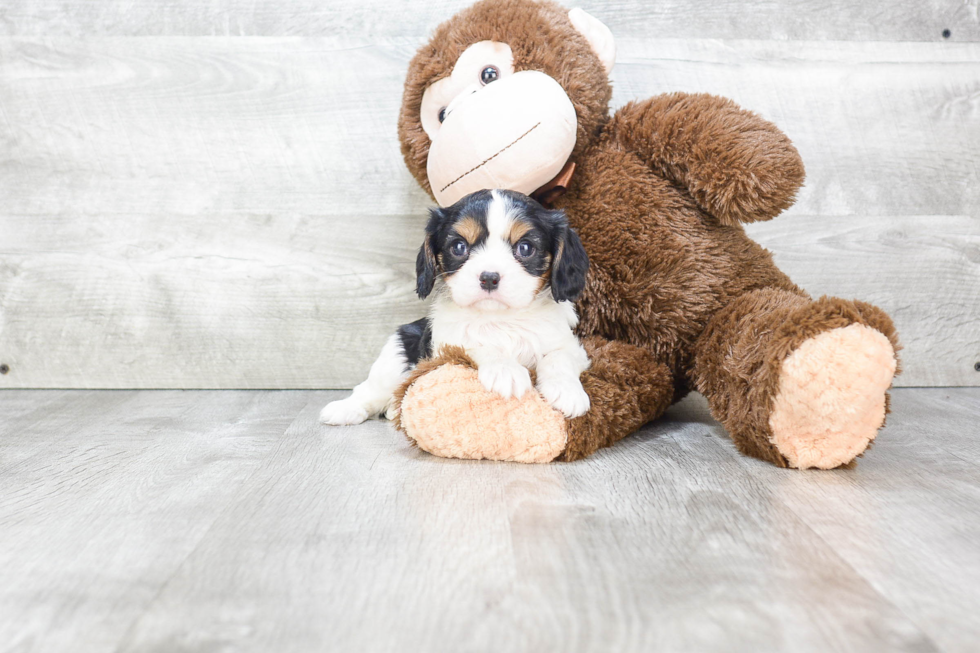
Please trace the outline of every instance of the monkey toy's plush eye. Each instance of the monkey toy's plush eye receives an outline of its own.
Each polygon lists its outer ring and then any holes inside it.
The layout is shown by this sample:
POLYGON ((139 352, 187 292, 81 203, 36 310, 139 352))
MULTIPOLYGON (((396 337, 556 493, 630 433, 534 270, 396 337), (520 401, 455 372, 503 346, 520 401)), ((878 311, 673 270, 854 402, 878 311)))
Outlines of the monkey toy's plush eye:
POLYGON ((438 119, 440 123, 443 123, 446 117, 446 107, 442 107, 444 108, 441 108, 438 115, 438 119))
POLYGON ((468 249, 466 242, 462 240, 456 240, 451 246, 451 251, 454 256, 460 257, 465 255, 468 249))
POLYGON ((486 66, 481 73, 481 82, 485 85, 497 80, 499 76, 499 70, 494 66, 486 66))
POLYGON ((534 245, 527 241, 520 241, 518 244, 516 249, 518 257, 523 258, 527 258, 533 255, 535 250, 534 245))

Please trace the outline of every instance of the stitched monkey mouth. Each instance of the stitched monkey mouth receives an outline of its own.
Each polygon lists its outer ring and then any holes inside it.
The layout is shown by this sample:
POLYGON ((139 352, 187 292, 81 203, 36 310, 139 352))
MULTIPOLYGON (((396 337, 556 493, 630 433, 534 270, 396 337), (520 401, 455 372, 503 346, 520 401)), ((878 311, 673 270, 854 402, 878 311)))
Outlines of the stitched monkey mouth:
POLYGON ((503 148, 480 163, 444 186, 439 192, 441 193, 462 179, 479 169, 498 156, 521 140, 529 134, 535 129, 541 125, 540 121, 503 148))

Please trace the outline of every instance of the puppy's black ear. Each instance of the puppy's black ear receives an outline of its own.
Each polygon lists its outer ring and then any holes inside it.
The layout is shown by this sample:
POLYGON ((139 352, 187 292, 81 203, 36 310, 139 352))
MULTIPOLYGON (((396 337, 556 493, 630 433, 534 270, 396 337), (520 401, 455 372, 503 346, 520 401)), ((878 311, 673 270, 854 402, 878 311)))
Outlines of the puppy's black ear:
POLYGON ((438 264, 435 249, 436 234, 445 217, 439 208, 430 209, 430 217, 426 229, 425 239, 418 253, 416 262, 417 284, 417 294, 423 300, 432 292, 438 271, 438 264))
POLYGON ((586 277, 589 266, 589 260, 584 248, 576 232, 568 225, 567 220, 562 213, 557 236, 552 263, 551 283, 552 293, 556 301, 575 301, 585 289, 586 277))

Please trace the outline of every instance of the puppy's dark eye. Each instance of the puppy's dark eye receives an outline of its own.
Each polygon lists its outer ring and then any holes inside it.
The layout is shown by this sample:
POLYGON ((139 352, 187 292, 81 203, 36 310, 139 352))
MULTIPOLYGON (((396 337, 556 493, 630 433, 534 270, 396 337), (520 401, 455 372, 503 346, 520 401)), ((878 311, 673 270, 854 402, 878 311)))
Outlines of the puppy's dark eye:
POLYGON ((446 107, 443 107, 439 112, 438 117, 439 123, 443 123, 446 117, 446 107))
POLYGON ((499 73, 498 69, 494 66, 486 66, 481 72, 481 82, 485 85, 497 80, 499 77, 499 73))
POLYGON ((451 253, 455 256, 459 257, 463 256, 467 253, 468 249, 467 243, 462 240, 457 240, 451 244, 451 253))
POLYGON ((527 258, 533 255, 535 251, 534 245, 527 241, 520 241, 517 246, 516 250, 518 257, 523 258, 527 258))

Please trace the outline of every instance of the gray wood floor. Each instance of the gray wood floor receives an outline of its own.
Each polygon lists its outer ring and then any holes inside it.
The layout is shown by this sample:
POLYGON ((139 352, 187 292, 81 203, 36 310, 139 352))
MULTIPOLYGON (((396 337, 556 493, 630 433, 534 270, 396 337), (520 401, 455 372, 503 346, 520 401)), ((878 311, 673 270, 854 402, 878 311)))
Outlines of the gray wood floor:
POLYGON ((663 651, 858 650, 977 651, 980 638, 980 389, 898 389, 890 422, 872 451, 854 469, 829 472, 788 472, 738 455, 699 397, 690 398, 640 434, 583 462, 540 466, 445 460, 414 450, 385 422, 329 430, 314 421, 321 405, 341 393, 306 391, 0 391, 0 651, 663 651))

